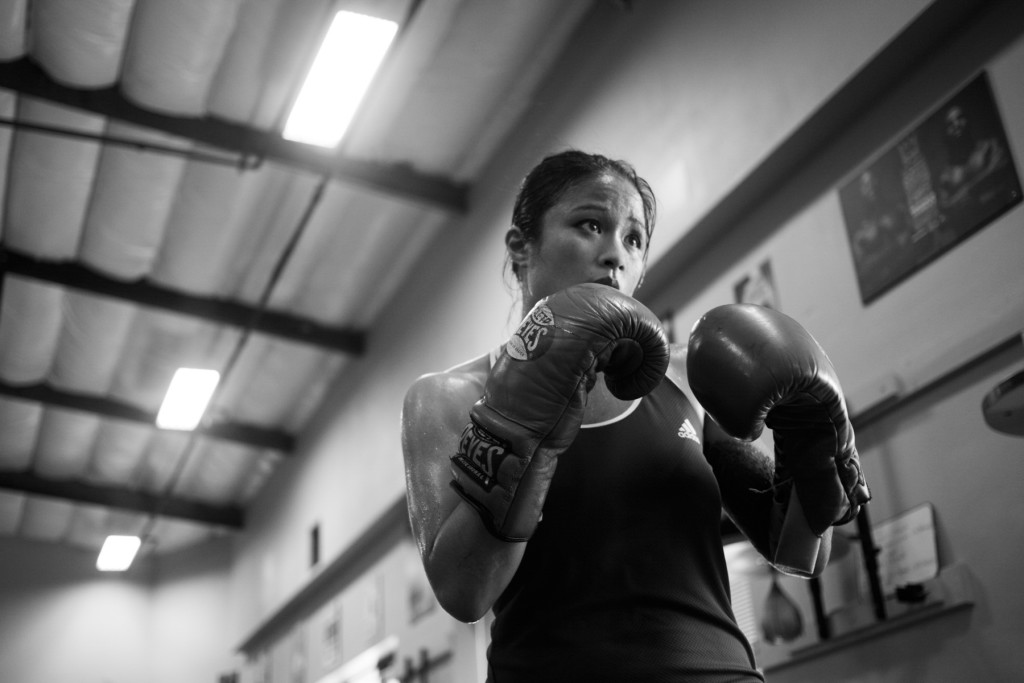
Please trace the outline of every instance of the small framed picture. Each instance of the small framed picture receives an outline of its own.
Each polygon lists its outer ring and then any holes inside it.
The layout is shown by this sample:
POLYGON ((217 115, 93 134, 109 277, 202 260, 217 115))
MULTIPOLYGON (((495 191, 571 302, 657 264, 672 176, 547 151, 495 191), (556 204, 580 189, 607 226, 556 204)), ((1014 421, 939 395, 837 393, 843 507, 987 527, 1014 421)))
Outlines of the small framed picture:
POLYGON ((753 270, 740 278, 734 286, 735 299, 737 303, 750 303, 764 306, 778 310, 779 306, 778 297, 770 260, 765 259, 753 270))

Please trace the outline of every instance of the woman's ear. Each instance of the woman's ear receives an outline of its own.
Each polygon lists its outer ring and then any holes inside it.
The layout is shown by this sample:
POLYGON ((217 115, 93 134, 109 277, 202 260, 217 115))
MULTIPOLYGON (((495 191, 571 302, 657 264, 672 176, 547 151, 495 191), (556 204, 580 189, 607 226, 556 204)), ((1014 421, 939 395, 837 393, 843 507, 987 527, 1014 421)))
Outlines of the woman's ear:
POLYGON ((506 247, 511 261, 518 266, 522 266, 528 261, 529 253, 529 242, 525 237, 521 229, 517 227, 512 227, 507 232, 505 238, 506 247))

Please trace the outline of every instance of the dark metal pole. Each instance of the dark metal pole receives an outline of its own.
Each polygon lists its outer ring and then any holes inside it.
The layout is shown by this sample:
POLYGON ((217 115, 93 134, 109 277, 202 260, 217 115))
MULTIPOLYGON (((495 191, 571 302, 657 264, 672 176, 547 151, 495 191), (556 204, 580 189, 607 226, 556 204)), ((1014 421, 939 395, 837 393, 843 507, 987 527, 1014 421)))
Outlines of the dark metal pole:
POLYGON ((857 522, 863 555, 873 602, 876 618, 881 621, 886 619, 885 599, 882 590, 878 570, 877 554, 878 550, 874 545, 870 522, 866 505, 861 507, 861 509, 857 517, 857 522))
POLYGON ((809 580, 809 585, 812 596, 815 616, 819 638, 823 640, 829 639, 831 635, 830 625, 828 621, 828 617, 824 610, 822 595, 821 581, 819 577, 814 577, 809 580))

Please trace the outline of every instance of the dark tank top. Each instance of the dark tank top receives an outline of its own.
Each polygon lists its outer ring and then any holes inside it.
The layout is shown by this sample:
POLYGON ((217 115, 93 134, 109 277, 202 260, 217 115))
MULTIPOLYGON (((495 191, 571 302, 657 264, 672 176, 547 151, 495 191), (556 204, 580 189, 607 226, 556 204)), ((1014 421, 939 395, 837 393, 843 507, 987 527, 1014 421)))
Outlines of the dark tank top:
POLYGON ((560 681, 761 681, 749 644, 734 620, 720 532, 721 502, 717 482, 701 451, 699 417, 680 389, 667 378, 623 418, 582 429, 574 444, 560 456, 541 520, 512 581, 494 607, 488 679, 491 683, 560 681))

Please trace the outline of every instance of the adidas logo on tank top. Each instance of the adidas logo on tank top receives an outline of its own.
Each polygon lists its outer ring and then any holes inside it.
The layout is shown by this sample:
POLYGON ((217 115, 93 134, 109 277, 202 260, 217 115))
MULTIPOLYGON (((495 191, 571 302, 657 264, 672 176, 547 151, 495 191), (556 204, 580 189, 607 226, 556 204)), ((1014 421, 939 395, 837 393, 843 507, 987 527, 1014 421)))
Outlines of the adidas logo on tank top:
POLYGON ((679 438, 692 439, 695 443, 700 444, 700 440, 696 432, 689 419, 687 418, 682 423, 678 431, 679 438))

